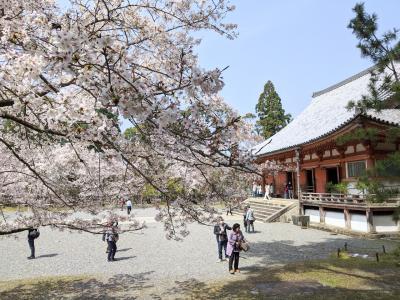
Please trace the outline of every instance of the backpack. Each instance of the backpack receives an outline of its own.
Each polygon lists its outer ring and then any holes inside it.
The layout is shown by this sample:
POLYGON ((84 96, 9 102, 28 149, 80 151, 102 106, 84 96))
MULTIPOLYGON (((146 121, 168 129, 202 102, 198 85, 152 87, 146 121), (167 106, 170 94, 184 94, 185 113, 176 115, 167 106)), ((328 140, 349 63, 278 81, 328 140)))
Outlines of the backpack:
POLYGON ((30 237, 34 239, 37 239, 40 235, 40 233, 38 229, 34 229, 36 230, 31 231, 29 234, 30 237))

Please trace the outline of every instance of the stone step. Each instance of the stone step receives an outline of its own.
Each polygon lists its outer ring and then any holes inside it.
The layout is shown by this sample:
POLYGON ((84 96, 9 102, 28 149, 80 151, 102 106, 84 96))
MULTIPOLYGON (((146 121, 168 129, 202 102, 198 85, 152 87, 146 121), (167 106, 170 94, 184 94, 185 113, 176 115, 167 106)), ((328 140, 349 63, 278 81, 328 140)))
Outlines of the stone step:
POLYGON ((267 203, 269 202, 264 203, 258 202, 251 202, 251 201, 247 203, 251 206, 269 206, 278 208, 282 208, 286 207, 291 204, 285 205, 281 204, 267 203))
POLYGON ((274 211, 278 211, 282 209, 282 207, 266 206, 252 206, 250 207, 254 210, 263 210, 274 211))
POLYGON ((258 214, 254 214, 254 216, 257 220, 261 220, 259 219, 263 220, 267 219, 272 215, 258 214))
POLYGON ((253 209, 254 213, 265 214, 269 215, 274 214, 280 211, 280 210, 263 209, 254 209, 254 211, 253 209))

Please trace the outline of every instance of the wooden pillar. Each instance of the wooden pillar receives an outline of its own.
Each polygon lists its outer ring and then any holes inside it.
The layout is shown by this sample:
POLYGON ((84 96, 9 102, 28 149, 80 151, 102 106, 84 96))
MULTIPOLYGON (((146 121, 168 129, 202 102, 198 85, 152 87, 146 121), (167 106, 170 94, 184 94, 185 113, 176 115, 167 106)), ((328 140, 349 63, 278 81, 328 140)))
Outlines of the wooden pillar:
POLYGON ((374 233, 375 231, 373 221, 373 213, 369 208, 367 211, 366 209, 366 214, 368 229, 368 233, 374 233))
POLYGON ((351 216, 349 211, 346 207, 344 210, 345 224, 346 229, 351 229, 351 216))
POLYGON ((266 173, 263 173, 262 179, 262 183, 261 190, 264 195, 265 195, 266 190, 265 192, 266 179, 267 175, 266 173))
POLYGON ((301 197, 300 180, 300 150, 298 149, 295 150, 296 168, 296 184, 297 194, 297 198, 299 201, 301 197))
POLYGON ((321 206, 319 206, 320 222, 322 224, 326 223, 325 222, 325 209, 321 206))

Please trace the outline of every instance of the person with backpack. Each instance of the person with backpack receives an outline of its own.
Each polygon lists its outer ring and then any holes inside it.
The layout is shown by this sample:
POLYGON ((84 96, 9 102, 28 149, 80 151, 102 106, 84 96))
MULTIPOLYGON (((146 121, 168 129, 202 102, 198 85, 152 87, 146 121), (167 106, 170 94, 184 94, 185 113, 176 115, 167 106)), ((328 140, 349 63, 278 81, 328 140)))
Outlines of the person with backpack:
POLYGON ((38 229, 34 228, 29 228, 28 231, 28 243, 30 248, 31 254, 29 257, 26 258, 31 259, 35 259, 35 245, 34 243, 35 239, 39 237, 40 233, 38 229))
POLYGON ((214 234, 215 234, 218 246, 218 250, 219 258, 217 262, 221 262, 225 260, 227 260, 228 257, 226 253, 227 247, 228 238, 227 235, 227 230, 232 230, 232 229, 228 224, 224 223, 224 219, 220 216, 218 224, 217 223, 214 227, 214 234), (222 254, 222 250, 224 250, 224 260, 222 254))
POLYGON ((227 255, 229 255, 229 271, 232 275, 233 274, 237 272, 240 272, 239 267, 239 253, 241 250, 241 243, 245 242, 244 236, 243 235, 240 229, 240 225, 237 223, 235 223, 232 228, 232 231, 229 236, 228 240, 227 251, 227 255))
POLYGON ((249 232, 250 234, 250 226, 252 229, 253 234, 254 232, 254 220, 255 222, 254 212, 250 207, 250 205, 248 205, 247 208, 248 208, 246 214, 246 218, 247 228, 246 232, 249 232))
POLYGON ((132 209, 132 204, 131 200, 128 199, 126 202, 127 209, 127 213, 129 216, 132 209))
POLYGON ((117 246, 116 244, 119 238, 117 223, 113 223, 108 229, 103 236, 103 240, 104 239, 107 241, 108 247, 107 249, 108 253, 107 259, 110 263, 110 261, 115 261, 115 255, 117 250, 117 246))

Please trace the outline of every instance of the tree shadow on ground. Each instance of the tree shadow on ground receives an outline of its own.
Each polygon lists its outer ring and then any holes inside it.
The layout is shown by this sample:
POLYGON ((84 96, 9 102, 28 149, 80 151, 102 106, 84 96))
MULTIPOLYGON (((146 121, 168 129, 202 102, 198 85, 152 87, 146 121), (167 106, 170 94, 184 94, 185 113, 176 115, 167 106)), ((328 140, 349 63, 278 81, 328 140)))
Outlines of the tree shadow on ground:
POLYGON ((75 277, 59 277, 54 279, 48 278, 41 280, 39 279, 32 283, 28 282, 23 282, 11 288, 7 288, 6 291, 0 292, 0 299, 4 300, 13 299, 78 299, 120 299, 124 300, 133 299, 137 299, 141 292, 147 289, 151 289, 153 285, 149 283, 149 277, 154 271, 130 275, 123 274, 116 275, 104 281, 92 278, 88 279, 75 277))
POLYGON ((373 256, 367 259, 346 257, 344 252, 339 259, 333 255, 327 259, 326 251, 330 249, 334 255, 337 248, 347 243, 348 249, 368 249, 381 249, 382 243, 391 249, 390 242, 382 241, 372 241, 368 242, 369 247, 365 247, 365 241, 352 240, 345 237, 341 239, 329 239, 322 242, 297 245, 292 241, 259 242, 253 243, 250 252, 244 253, 245 257, 256 257, 258 263, 240 268, 242 272, 229 276, 228 271, 217 281, 210 283, 204 283, 193 278, 183 281, 176 281, 173 288, 169 289, 161 296, 182 295, 173 297, 175 299, 315 299, 397 299, 400 292, 400 282, 398 282, 400 258, 389 254, 381 256, 381 261, 377 263, 373 256))
POLYGON ((349 250, 372 249, 381 249, 383 243, 389 252, 395 246, 392 242, 379 240, 375 241, 356 240, 344 237, 328 239, 318 242, 299 244, 289 240, 253 242, 248 253, 241 253, 241 274, 229 275, 227 268, 221 272, 219 279, 209 282, 205 282, 189 277, 182 281, 177 281, 167 278, 158 281, 149 277, 155 272, 149 272, 132 275, 116 275, 106 280, 84 277, 66 277, 38 279, 32 282, 27 281, 13 282, 13 286, 2 287, 4 282, 0 284, 0 299, 127 299, 322 299, 338 299, 342 300, 365 299, 397 299, 400 292, 400 283, 398 279, 400 275, 400 259, 392 255, 383 255, 379 263, 372 257, 370 259, 343 257, 338 258, 334 256, 327 259, 327 253, 336 253, 337 248, 343 248, 346 242, 349 250))
POLYGON ((350 237, 344 237, 340 238, 333 238, 318 242, 312 242, 301 244, 296 244, 291 240, 283 240, 268 242, 256 242, 250 244, 251 250, 246 253, 241 252, 241 256, 246 257, 254 257, 258 259, 260 265, 267 266, 278 263, 281 264, 291 262, 310 260, 323 259, 333 253, 336 253, 338 249, 344 250, 346 244, 349 251, 361 253, 368 253, 370 256, 376 252, 382 253, 382 246, 383 244, 388 251, 394 250, 400 244, 392 241, 382 240, 370 240, 354 239, 350 237))

